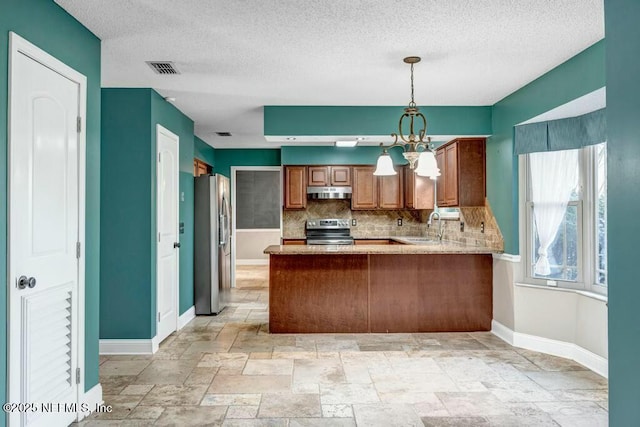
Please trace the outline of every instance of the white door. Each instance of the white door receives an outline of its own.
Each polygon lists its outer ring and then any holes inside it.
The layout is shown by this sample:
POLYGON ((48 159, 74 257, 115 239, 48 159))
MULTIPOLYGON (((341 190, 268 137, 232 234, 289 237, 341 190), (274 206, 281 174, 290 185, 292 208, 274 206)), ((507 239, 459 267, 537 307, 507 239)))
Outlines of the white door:
POLYGON ((27 54, 36 47, 12 34, 10 75, 9 208, 9 402, 37 406, 25 406, 26 412, 10 412, 9 425, 65 426, 77 419, 74 404, 78 403, 79 381, 79 355, 84 345, 79 343, 79 318, 83 322, 83 311, 79 305, 80 288, 83 284, 84 268, 79 245, 84 234, 84 209, 81 205, 84 179, 84 135, 80 132, 78 121, 84 105, 81 101, 84 81, 74 81, 34 59, 27 54), (44 413, 47 403, 69 404, 68 409, 44 413))
POLYGON ((178 148, 179 137, 157 124, 157 155, 158 159, 157 172, 157 227, 158 233, 157 256, 157 301, 158 317, 156 341, 159 343, 177 329, 178 310, 177 306, 178 284, 178 250, 179 246, 178 235, 178 148))

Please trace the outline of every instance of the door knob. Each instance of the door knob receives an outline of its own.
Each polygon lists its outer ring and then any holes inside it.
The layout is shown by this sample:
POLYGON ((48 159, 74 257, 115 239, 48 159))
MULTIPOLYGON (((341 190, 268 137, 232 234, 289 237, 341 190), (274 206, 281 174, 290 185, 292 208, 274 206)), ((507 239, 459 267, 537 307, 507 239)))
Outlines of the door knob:
POLYGON ((19 289, 25 289, 26 287, 33 288, 36 286, 36 279, 33 277, 28 278, 25 276, 20 276, 17 281, 17 285, 19 289))
POLYGON ((174 242, 173 247, 176 248, 180 248, 180 246, 181 246, 179 242, 174 242))

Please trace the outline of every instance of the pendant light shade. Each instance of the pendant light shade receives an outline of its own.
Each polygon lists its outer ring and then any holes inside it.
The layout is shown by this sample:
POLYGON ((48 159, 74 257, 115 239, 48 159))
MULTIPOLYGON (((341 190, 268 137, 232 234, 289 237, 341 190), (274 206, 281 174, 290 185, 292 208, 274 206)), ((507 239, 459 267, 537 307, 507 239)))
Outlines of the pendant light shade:
POLYGON ((436 159, 432 151, 428 149, 424 150, 426 151, 421 152, 418 161, 418 165, 416 169, 415 168, 415 173, 420 176, 428 176, 434 179, 440 175, 440 171, 437 165, 436 159))
POLYGON ((397 173, 393 167, 393 163, 391 157, 385 149, 382 154, 378 157, 376 168, 373 174, 377 176, 387 176, 396 175, 397 173))

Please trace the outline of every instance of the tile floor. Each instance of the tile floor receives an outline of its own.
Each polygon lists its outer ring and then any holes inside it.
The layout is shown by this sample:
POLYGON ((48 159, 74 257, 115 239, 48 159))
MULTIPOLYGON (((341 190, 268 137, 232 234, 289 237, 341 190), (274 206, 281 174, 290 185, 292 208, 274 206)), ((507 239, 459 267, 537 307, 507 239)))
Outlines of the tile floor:
POLYGON ((245 270, 242 285, 233 292, 233 305, 218 316, 199 317, 163 342, 154 356, 101 356, 100 375, 105 403, 113 406, 113 412, 93 415, 79 424, 86 426, 124 425, 133 426, 429 426, 606 426, 608 422, 607 380, 569 360, 511 347, 490 333, 463 333, 270 335, 267 330, 268 288, 259 268, 245 270))

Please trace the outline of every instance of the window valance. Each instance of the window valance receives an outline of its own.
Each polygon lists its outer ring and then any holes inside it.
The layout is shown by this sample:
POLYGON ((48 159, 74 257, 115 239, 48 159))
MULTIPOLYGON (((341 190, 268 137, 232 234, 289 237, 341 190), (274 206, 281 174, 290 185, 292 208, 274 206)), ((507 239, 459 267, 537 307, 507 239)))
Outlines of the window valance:
POLYGON ((598 144, 607 140, 605 108, 579 116, 543 122, 515 126, 514 151, 516 155, 536 152, 552 151, 578 149, 585 146, 598 144))

